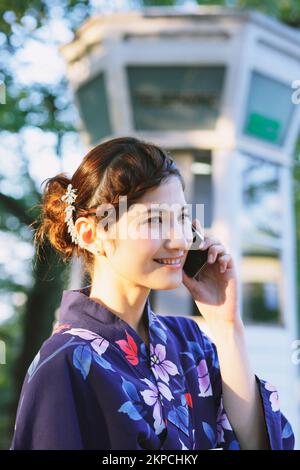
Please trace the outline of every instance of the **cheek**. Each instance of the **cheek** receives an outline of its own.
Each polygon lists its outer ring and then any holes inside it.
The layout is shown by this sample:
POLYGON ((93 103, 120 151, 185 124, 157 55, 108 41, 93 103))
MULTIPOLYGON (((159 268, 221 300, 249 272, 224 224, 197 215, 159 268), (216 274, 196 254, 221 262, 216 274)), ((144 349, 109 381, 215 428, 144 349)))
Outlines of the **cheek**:
POLYGON ((149 259, 149 262, 153 261, 153 258, 157 257, 157 254, 162 251, 162 241, 160 240, 147 240, 143 242, 143 246, 141 248, 143 251, 145 260, 149 259))
POLYGON ((148 271, 149 265, 153 263, 153 259, 159 250, 161 243, 157 240, 148 240, 128 240, 124 243, 120 243, 117 250, 115 251, 114 260, 114 264, 118 266, 119 270, 126 271, 134 271, 143 272, 148 271))

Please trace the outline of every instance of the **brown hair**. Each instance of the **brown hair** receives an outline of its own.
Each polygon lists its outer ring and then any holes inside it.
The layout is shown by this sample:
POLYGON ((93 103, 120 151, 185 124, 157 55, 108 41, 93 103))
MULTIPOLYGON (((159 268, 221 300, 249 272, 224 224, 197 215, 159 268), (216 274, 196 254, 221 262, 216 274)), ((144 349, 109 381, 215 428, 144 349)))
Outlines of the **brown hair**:
POLYGON ((69 260, 75 251, 77 256, 83 256, 83 263, 85 271, 92 277, 94 261, 94 255, 87 250, 81 248, 72 241, 65 219, 65 204, 61 199, 67 190, 67 186, 71 183, 76 190, 77 199, 74 203, 76 209, 73 213, 73 222, 80 216, 88 216, 95 213, 92 209, 103 203, 111 203, 116 209, 116 220, 118 220, 118 213, 117 208, 120 195, 127 195, 127 209, 138 200, 148 189, 157 187, 165 179, 172 175, 178 176, 184 191, 185 187, 184 181, 174 161, 168 152, 151 143, 145 142, 132 137, 118 137, 99 144, 86 154, 78 168, 70 179, 63 173, 44 180, 42 184, 47 181, 43 195, 41 207, 40 220, 36 221, 39 225, 33 237, 38 250, 47 238, 50 243, 59 253, 64 261, 69 260))

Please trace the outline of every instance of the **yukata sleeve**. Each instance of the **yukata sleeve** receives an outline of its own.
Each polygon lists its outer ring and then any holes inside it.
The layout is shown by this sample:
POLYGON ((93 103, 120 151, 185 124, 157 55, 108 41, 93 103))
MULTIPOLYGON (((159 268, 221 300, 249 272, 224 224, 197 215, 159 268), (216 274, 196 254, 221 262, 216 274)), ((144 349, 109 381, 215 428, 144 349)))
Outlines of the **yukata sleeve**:
POLYGON ((255 375, 256 379, 258 385, 263 406, 265 419, 270 443, 271 450, 294 450, 295 438, 293 430, 290 423, 280 409, 278 392, 275 386, 267 381, 255 375))
MULTIPOLYGON (((285 416, 280 410, 278 392, 275 386, 265 380, 260 378, 255 373, 255 377, 258 387, 260 396, 262 403, 267 432, 269 440, 270 450, 294 450, 295 438, 291 425, 285 416)), ((202 330, 201 332, 204 350, 207 361, 208 367, 217 413, 217 447, 222 447, 223 449, 236 450, 240 449, 240 445, 228 419, 223 403, 222 382, 218 357, 216 345, 211 340, 202 330)))
POLYGON ((83 446, 74 393, 74 385, 66 356, 60 356, 51 360, 39 360, 39 352, 27 372, 23 385, 18 406, 14 435, 11 446, 11 450, 45 450, 82 449, 83 446))

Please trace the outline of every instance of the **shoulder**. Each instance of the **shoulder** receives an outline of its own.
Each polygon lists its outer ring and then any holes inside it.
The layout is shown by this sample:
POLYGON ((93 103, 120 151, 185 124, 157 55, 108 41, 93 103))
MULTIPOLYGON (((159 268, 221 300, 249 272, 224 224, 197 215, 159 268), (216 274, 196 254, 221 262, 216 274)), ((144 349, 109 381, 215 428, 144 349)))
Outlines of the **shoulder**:
MULTIPOLYGON (((16 417, 15 433, 12 448, 17 449, 77 449, 82 448, 82 443, 79 424, 80 413, 88 413, 91 400, 90 387, 85 386, 88 373, 91 362, 85 351, 88 347, 89 340, 75 335, 69 327, 56 330, 42 345, 30 365, 24 379, 19 401, 16 417), (79 346, 81 349, 76 352, 79 346)), ((79 329, 79 333, 87 338, 91 331, 79 329)))
POLYGON ((211 364, 218 365, 218 358, 216 346, 212 339, 203 330, 197 322, 196 320, 189 316, 173 315, 157 315, 157 319, 178 338, 189 344, 194 349, 196 348, 202 356, 206 358, 211 364))
POLYGON ((190 339, 194 341, 198 341, 202 347, 207 349, 212 342, 206 334, 199 325, 196 320, 189 316, 177 315, 156 315, 157 320, 170 330, 176 335, 181 337, 183 336, 190 339))
MULTIPOLYGON (((86 363, 89 346, 92 340, 99 338, 96 334, 86 329, 78 328, 73 328, 68 325, 61 325, 55 329, 50 337, 45 340, 28 368, 26 376, 28 382, 31 382, 36 375, 41 380, 58 380, 62 382, 62 376, 71 374, 75 366, 79 364, 86 363)), ((103 349, 106 346, 102 345, 103 349)))

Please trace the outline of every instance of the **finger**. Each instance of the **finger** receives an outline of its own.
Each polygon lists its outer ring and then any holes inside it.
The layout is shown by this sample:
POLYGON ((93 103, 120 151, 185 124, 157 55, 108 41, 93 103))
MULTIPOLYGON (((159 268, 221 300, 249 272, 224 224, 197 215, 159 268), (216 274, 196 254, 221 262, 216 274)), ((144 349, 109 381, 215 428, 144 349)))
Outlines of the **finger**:
POLYGON ((227 270, 225 269, 230 269, 232 266, 232 259, 231 255, 226 253, 226 254, 219 256, 217 260, 220 266, 220 272, 223 273, 227 270))
POLYGON ((199 220, 200 219, 193 219, 192 224, 200 234, 202 240, 199 246, 199 248, 201 248, 202 249, 205 243, 205 239, 203 226, 201 224, 199 220))
POLYGON ((197 230, 201 233, 203 232, 203 227, 200 221, 201 220, 194 218, 196 219, 193 219, 192 223, 197 230))
POLYGON ((204 237, 204 249, 206 249, 213 245, 222 245, 222 244, 218 239, 209 237, 204 237))
POLYGON ((197 288, 197 284, 198 284, 196 279, 187 275, 183 270, 183 281, 184 285, 190 289, 192 291, 197 288))
POLYGON ((209 246, 208 255, 208 262, 212 264, 214 263, 219 255, 225 255, 226 253, 225 247, 223 245, 219 244, 209 246))

